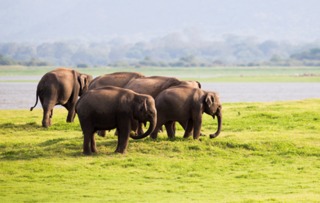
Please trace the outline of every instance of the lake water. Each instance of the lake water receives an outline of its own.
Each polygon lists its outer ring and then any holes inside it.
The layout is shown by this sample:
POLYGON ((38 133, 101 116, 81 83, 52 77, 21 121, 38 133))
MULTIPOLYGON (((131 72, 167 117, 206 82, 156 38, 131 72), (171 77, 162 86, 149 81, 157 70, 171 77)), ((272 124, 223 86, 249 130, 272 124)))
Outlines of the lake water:
POLYGON ((202 89, 209 90, 213 90, 219 93, 221 98, 222 102, 263 102, 276 101, 299 100, 311 98, 320 98, 320 83, 202 83, 202 89))
MULTIPOLYGON (((310 98, 320 98, 320 83, 202 83, 202 89, 210 91, 215 91, 220 94, 221 102, 262 102, 294 100, 300 100, 310 98)), ((18 77, 0 77, 0 109, 24 109, 28 110, 34 105, 36 98, 36 92, 37 82, 25 82, 22 80, 33 81, 39 81, 41 77, 30 76, 26 77, 18 77), (14 82, 16 81, 23 81, 21 82, 14 82)), ((39 102, 36 108, 41 108, 41 104, 39 102)))

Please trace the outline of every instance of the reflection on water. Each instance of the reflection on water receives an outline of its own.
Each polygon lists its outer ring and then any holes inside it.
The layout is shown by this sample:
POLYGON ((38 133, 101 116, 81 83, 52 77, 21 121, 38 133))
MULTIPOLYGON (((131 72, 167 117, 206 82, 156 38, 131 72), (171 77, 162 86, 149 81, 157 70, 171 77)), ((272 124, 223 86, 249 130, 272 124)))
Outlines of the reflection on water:
MULTIPOLYGON (((222 102, 248 102, 271 101, 300 100, 310 98, 320 98, 320 83, 202 83, 202 89, 219 92, 220 96, 222 102)), ((37 82, 0 82, 0 109, 24 109, 28 110, 34 105, 36 98, 36 92, 37 82)), ((41 108, 41 104, 39 102, 36 108, 41 108)))

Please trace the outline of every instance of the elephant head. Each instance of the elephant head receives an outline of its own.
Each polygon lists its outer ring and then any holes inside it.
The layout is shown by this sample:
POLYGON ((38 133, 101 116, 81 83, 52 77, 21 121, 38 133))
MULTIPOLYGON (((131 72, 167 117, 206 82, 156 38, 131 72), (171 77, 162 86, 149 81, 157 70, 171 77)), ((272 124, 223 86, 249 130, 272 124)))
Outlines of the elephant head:
POLYGON ((79 73, 79 75, 77 77, 78 82, 80 86, 79 92, 79 96, 80 96, 87 91, 88 91, 88 88, 90 83, 93 79, 93 77, 91 75, 79 73))
POLYGON ((218 136, 220 134, 222 125, 222 106, 220 102, 219 95, 218 97, 217 93, 211 92, 207 92, 206 96, 205 94, 204 105, 204 112, 212 116, 214 120, 215 116, 217 116, 218 122, 218 128, 217 130, 214 134, 210 134, 210 138, 214 138, 218 136))
POLYGON ((157 121, 157 111, 155 106, 155 102, 153 98, 152 97, 148 95, 144 95, 144 96, 138 99, 134 105, 133 118, 143 123, 149 122, 150 124, 148 129, 145 133, 136 136, 130 135, 131 138, 136 139, 141 139, 146 137, 150 134, 152 133, 155 128, 157 121))

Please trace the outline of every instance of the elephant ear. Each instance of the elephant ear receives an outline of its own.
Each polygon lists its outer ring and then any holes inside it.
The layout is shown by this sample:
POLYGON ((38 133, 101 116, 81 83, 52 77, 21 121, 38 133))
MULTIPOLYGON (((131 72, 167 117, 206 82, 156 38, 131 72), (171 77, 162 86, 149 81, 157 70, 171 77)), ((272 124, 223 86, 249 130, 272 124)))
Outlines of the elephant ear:
POLYGON ((198 88, 201 89, 201 87, 202 87, 200 82, 198 81, 195 82, 198 84, 198 88))
POLYGON ((148 109, 147 104, 147 100, 145 97, 142 101, 140 108, 140 111, 147 112, 148 109))
POLYGON ((82 74, 78 76, 78 80, 80 85, 80 89, 83 89, 86 83, 86 76, 82 74))
POLYGON ((78 81, 80 85, 80 90, 79 94, 80 92, 79 96, 80 96, 88 89, 88 85, 89 81, 88 80, 88 76, 84 74, 80 74, 78 77, 78 81))
POLYGON ((208 93, 205 98, 205 103, 210 107, 214 102, 214 95, 209 93, 208 93))

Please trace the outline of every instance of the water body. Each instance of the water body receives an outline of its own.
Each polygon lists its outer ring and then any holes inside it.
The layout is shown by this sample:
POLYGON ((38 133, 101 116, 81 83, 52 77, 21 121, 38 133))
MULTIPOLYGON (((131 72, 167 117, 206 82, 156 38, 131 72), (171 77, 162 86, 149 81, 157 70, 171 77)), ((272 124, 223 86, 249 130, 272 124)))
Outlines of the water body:
MULTIPOLYGON (((320 98, 320 83, 202 83, 202 89, 206 90, 215 91, 219 93, 222 102, 265 102, 276 101, 299 100, 311 98, 320 98)), ((34 105, 36 98, 36 92, 37 82, 13 82, 19 80, 19 77, 13 77, 9 79, 7 76, 5 82, 0 82, 0 109, 24 109, 28 110, 34 105)), ((30 80, 38 81, 41 77, 30 77, 30 80)), ((40 102, 38 103, 37 108, 41 108, 40 102)))
POLYGON ((265 102, 278 101, 299 100, 311 98, 320 98, 320 83, 202 83, 202 89, 215 91, 219 93, 222 102, 265 102))

